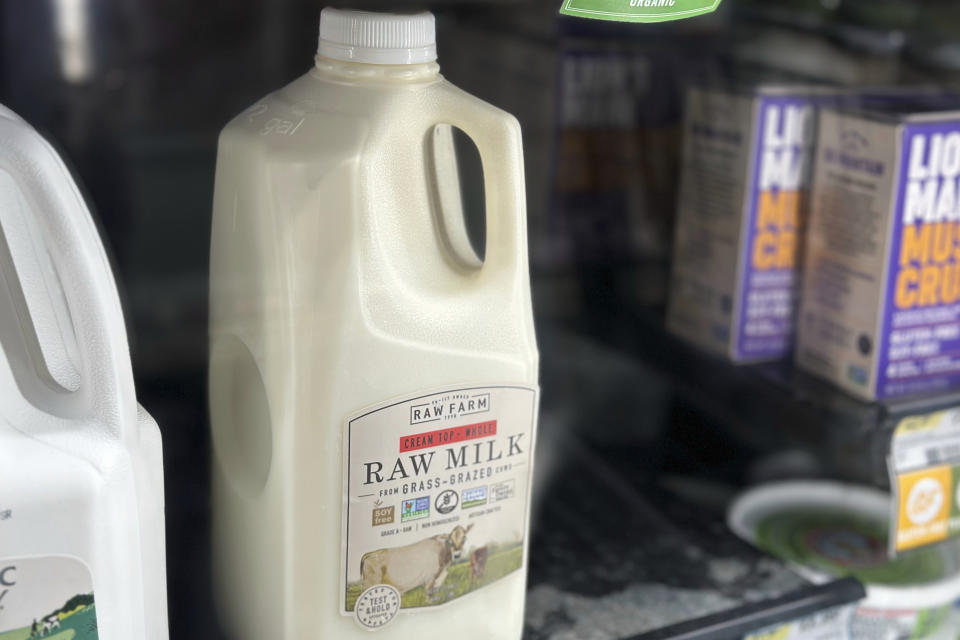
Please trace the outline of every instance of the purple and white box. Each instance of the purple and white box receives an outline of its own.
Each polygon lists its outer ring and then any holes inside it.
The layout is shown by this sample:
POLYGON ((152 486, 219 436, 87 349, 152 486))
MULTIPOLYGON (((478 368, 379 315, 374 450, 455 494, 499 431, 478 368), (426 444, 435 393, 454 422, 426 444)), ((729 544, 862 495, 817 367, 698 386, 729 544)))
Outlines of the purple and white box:
POLYGON ((695 88, 688 93, 681 186, 667 317, 668 328, 675 334, 739 363, 785 359, 793 352, 800 287, 800 274, 810 206, 810 183, 821 108, 843 105, 882 106, 905 104, 918 98, 943 97, 932 87, 870 87, 848 88, 801 85, 760 85, 745 91, 726 88, 695 88))
POLYGON ((668 328, 675 334, 738 362, 777 360, 785 357, 792 351, 798 287, 797 266, 804 231, 811 170, 810 166, 816 135, 818 105, 832 103, 851 91, 809 86, 762 86, 746 91, 695 87, 688 93, 684 155, 667 320, 668 328))
POLYGON ((868 400, 944 392, 960 388, 960 137, 960 110, 944 111, 943 100, 936 110, 921 108, 853 113, 829 109, 821 116, 796 359, 800 366, 829 380, 858 397, 868 400))

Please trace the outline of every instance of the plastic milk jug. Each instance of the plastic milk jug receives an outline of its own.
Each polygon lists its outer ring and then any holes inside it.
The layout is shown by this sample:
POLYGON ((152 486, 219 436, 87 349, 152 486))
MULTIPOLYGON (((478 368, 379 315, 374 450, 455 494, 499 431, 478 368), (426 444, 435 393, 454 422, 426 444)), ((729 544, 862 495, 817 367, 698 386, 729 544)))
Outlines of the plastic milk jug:
POLYGON ((35 130, 7 109, 0 107, 0 638, 63 638, 78 640, 167 640, 162 461, 160 434, 156 424, 137 403, 123 316, 115 283, 96 228, 78 189, 58 155, 35 130))
POLYGON ((438 72, 433 16, 376 14, 325 9, 321 18, 319 51, 314 69, 236 116, 220 136, 213 219, 210 396, 214 449, 214 561, 219 610, 230 635, 243 640, 368 639, 371 629, 386 639, 436 638, 520 640, 522 630, 532 459, 538 402, 538 361, 529 288, 521 135, 515 118, 450 85, 438 72), (486 250, 482 259, 466 251, 451 136, 453 126, 470 136, 482 161, 486 209, 486 250))

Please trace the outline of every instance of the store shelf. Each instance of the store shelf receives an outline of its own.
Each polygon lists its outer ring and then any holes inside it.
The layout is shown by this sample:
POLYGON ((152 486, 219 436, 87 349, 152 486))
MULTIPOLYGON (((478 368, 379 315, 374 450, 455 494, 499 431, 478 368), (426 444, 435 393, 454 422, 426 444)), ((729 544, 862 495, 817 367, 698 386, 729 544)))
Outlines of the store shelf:
POLYGON ((863 598, 863 586, 850 578, 823 585, 812 585, 778 561, 763 554, 734 537, 722 520, 726 501, 701 498, 718 494, 706 479, 678 478, 662 483, 648 478, 647 450, 620 446, 613 450, 596 450, 581 440, 556 435, 548 422, 542 425, 538 464, 550 464, 553 476, 540 483, 540 500, 535 511, 525 640, 549 640, 553 638, 601 638, 613 640, 713 640, 738 639, 751 632, 863 598))
POLYGON ((826 382, 795 369, 790 362, 749 365, 734 365, 723 358, 706 353, 667 332, 660 311, 631 311, 582 328, 603 343, 613 346, 647 364, 682 398, 724 428, 731 436, 760 451, 773 452, 788 448, 807 450, 822 463, 824 472, 836 478, 887 487, 889 483, 887 464, 894 429, 905 418, 960 406, 960 393, 924 398, 912 398, 886 403, 866 403, 855 399, 826 382))

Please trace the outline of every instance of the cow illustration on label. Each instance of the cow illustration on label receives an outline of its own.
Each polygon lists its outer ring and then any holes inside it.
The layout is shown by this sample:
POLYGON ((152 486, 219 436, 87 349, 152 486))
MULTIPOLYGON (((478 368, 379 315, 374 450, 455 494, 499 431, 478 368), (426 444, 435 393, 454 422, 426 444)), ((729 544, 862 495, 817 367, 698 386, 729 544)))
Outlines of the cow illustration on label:
POLYGON ((86 565, 74 558, 54 556, 46 557, 0 560, 0 640, 35 640, 49 638, 53 640, 97 640, 99 636, 96 607, 91 576, 86 565))
POLYGON ((375 585, 386 584, 395 587, 402 595, 419 587, 424 587, 428 598, 432 598, 434 591, 442 585, 446 579, 450 566, 461 557, 467 535, 474 526, 463 527, 458 525, 450 534, 437 535, 407 546, 389 549, 382 549, 365 554, 361 561, 362 588, 364 592, 375 585))
POLYGON ((482 578, 486 570, 488 551, 486 547, 481 547, 481 548, 474 550, 470 557, 471 573, 471 577, 474 582, 482 578))

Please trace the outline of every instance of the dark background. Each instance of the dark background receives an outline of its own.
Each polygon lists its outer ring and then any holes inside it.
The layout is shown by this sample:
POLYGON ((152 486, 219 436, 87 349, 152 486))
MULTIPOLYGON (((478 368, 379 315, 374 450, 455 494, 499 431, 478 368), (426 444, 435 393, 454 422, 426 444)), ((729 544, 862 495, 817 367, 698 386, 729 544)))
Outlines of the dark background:
MULTIPOLYGON (((544 407, 541 486, 547 492, 556 462, 554 443, 572 437, 588 441, 606 463, 638 478, 617 485, 629 493, 652 477, 696 474, 724 492, 759 479, 792 475, 848 477, 882 485, 872 461, 835 464, 830 438, 813 431, 804 439, 773 437, 725 416, 750 399, 732 395, 719 413, 692 399, 708 394, 723 365, 685 352, 649 348, 665 340, 655 322, 665 299, 679 158, 683 87, 706 78, 736 76, 762 69, 795 80, 874 84, 930 82, 948 87, 960 82, 960 10, 957 3, 889 0, 727 0, 718 14, 677 24, 619 25, 559 18, 559 0, 443 1, 416 3, 382 0, 338 5, 392 11, 429 8, 437 13, 441 72, 455 84, 518 115, 525 130, 533 285, 543 359, 544 407)), ((125 307, 140 401, 160 423, 166 447, 171 638, 218 638, 209 594, 208 487, 209 450, 205 397, 207 274, 210 217, 217 134, 230 117, 309 69, 316 47, 319 2, 298 0, 3 0, 0 4, 0 99, 58 145, 87 193, 113 259, 125 307)), ((546 575, 549 562, 534 552, 535 575, 546 575)))

